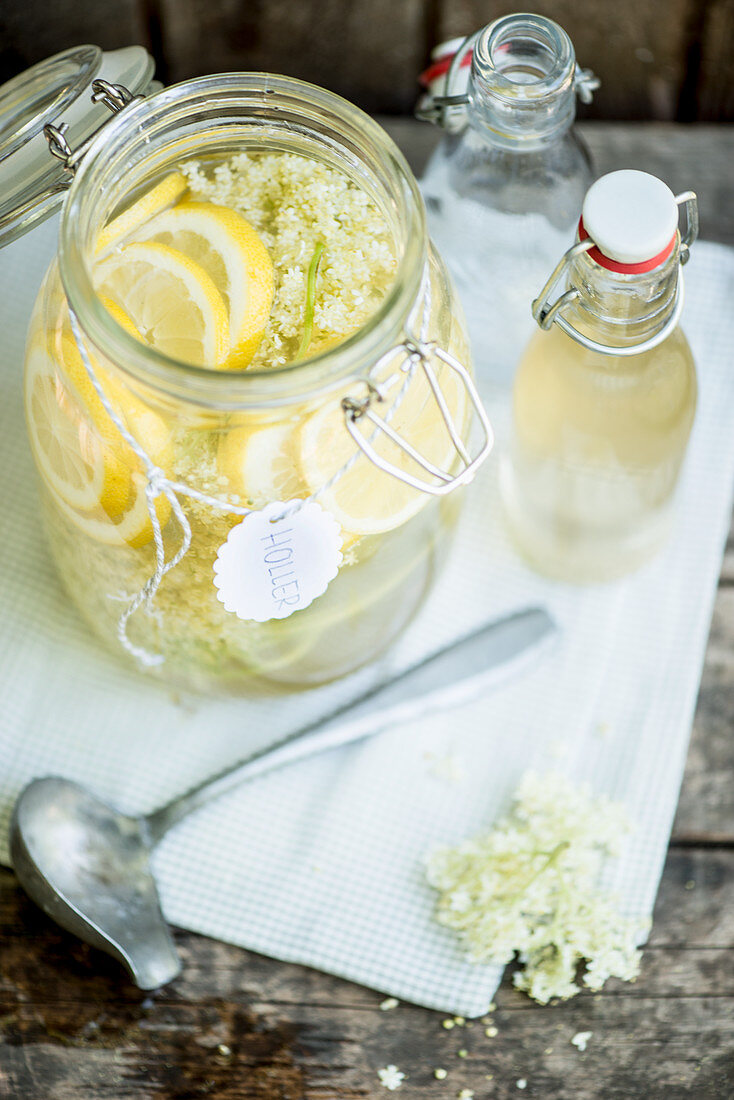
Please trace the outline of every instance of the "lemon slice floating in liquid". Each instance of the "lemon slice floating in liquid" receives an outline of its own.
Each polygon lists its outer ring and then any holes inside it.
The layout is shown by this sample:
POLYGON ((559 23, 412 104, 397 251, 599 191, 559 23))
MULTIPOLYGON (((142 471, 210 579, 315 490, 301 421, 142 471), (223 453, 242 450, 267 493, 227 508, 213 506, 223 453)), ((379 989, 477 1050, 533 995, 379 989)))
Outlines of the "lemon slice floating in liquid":
MULTIPOLYGON (((144 448, 156 465, 165 467, 172 458, 171 434, 163 419, 125 386, 122 381, 110 374, 87 347, 99 382, 108 400, 138 443, 144 448)), ((140 462, 110 417, 85 367, 71 329, 65 327, 57 336, 54 351, 93 423, 96 430, 132 470, 142 469, 140 462)), ((108 299, 102 299, 103 303, 118 323, 132 335, 139 336, 131 320, 116 303, 108 299)))
POLYGON ((232 429, 224 435, 219 444, 217 460, 219 472, 227 478, 232 491, 238 494, 243 502, 251 501, 256 508, 274 500, 287 501, 305 495, 307 491, 298 471, 298 466, 293 447, 294 441, 294 425, 281 423, 253 429, 247 428, 232 429))
MULTIPOLYGON (((91 514, 81 514, 59 498, 56 503, 59 509, 82 533, 100 543, 108 545, 136 549, 146 546, 153 539, 153 529, 147 504, 144 475, 135 472, 132 476, 132 492, 129 507, 111 522, 109 517, 101 509, 91 514)), ((165 528, 171 513, 171 507, 167 498, 159 495, 154 505, 161 529, 165 528)))
POLYGON ((97 264, 95 271, 95 285, 98 294, 115 302, 131 319, 142 340, 169 357, 198 366, 218 367, 226 360, 230 350, 229 325, 225 303, 210 275, 198 264, 177 250, 157 242, 135 242, 124 246, 97 264))
MULTIPOLYGON (((28 358, 29 430, 43 473, 55 493, 60 510, 86 534, 102 543, 139 547, 148 543, 154 534, 147 507, 142 464, 109 415, 88 374, 71 331, 67 328, 57 332, 53 350, 62 371, 38 349, 28 358)), ((108 372, 90 351, 96 376, 106 396, 130 432, 146 451, 154 463, 165 468, 173 456, 170 433, 163 419, 108 372)), ((121 325, 134 334, 132 322, 113 302, 104 303, 121 325)), ((155 506, 162 528, 171 514, 168 499, 159 496, 155 506)))
POLYGON ((95 252, 99 254, 119 243, 150 219, 177 201, 187 189, 189 183, 181 172, 174 172, 163 178, 104 227, 98 237, 95 252))
POLYGON ((29 352, 26 368, 26 399, 29 436, 39 467, 58 500, 81 512, 88 512, 98 508, 114 517, 125 510, 130 498, 130 468, 115 450, 89 427, 83 407, 43 346, 34 346, 29 352))
POLYGON ((222 295, 229 312, 230 354, 225 366, 237 369, 247 366, 258 347, 271 310, 274 285, 273 266, 269 253, 255 230, 243 216, 230 208, 205 202, 184 202, 158 215, 142 226, 136 234, 136 241, 153 240, 182 252, 206 271, 222 295))
MULTIPOLYGON (((113 517, 104 506, 93 516, 80 517, 71 515, 71 519, 95 540, 110 545, 126 545, 132 548, 139 548, 148 544, 153 537, 153 528, 148 509, 141 461, 121 435, 118 428, 110 418, 84 366, 75 341, 70 345, 66 333, 61 343, 65 370, 82 397, 97 430, 115 444, 118 454, 123 456, 130 469, 130 491, 125 511, 113 517)), ((115 410, 131 433, 156 465, 165 469, 173 458, 171 434, 164 420, 118 380, 110 375, 97 360, 93 358, 97 378, 115 410)), ((118 323, 132 335, 139 335, 129 316, 112 300, 102 299, 103 303, 118 323)), ((160 496, 155 500, 155 510, 162 530, 170 517, 171 507, 167 498, 160 496)))

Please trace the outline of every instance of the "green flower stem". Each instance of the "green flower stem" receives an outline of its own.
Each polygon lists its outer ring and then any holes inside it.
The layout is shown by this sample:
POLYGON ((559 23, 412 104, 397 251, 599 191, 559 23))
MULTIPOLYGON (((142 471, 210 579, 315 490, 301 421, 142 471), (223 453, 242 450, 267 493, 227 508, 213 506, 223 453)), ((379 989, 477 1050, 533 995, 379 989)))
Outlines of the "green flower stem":
POLYGON ((309 346, 312 337, 315 306, 315 284, 321 258, 325 247, 323 242, 317 242, 308 270, 306 292, 306 300, 304 314, 304 329, 303 336, 294 360, 298 360, 304 356, 309 346))
MULTIPOLYGON (((558 843, 552 851, 548 853, 545 862, 528 876, 520 888, 507 895, 502 895, 503 901, 511 903, 521 898, 530 885, 541 875, 556 863, 561 856, 570 846, 570 841, 563 841, 558 843)), ((545 854, 537 850, 533 855, 545 854)))

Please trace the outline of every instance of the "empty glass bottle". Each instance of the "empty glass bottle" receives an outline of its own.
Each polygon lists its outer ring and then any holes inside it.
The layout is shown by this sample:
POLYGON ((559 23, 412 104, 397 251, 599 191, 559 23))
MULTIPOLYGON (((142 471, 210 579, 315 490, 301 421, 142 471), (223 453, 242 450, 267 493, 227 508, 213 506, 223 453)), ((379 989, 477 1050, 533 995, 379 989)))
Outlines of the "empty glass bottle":
POLYGON ((494 382, 510 384, 518 358, 534 326, 528 305, 559 254, 572 243, 584 195, 592 180, 589 154, 573 128, 577 93, 587 102, 598 82, 591 72, 578 69, 571 40, 555 22, 536 15, 520 14, 501 18, 466 40, 456 53, 445 80, 444 95, 423 97, 417 115, 441 124, 448 131, 430 160, 421 184, 427 207, 429 232, 448 264, 465 308, 477 374, 494 382), (472 50, 468 92, 455 95, 465 80, 465 59, 472 50))

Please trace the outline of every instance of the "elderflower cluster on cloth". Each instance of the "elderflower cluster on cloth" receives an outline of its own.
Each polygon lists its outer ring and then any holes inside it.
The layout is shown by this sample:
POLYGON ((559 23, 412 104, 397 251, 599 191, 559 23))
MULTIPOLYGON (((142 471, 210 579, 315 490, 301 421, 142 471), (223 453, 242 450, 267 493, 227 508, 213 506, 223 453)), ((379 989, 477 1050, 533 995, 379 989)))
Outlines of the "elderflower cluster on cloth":
POLYGON ((522 779, 512 809, 488 834, 464 841, 455 848, 440 848, 427 859, 428 880, 440 893, 436 914, 440 923, 459 932, 471 962, 507 964, 516 954, 525 967, 514 974, 514 984, 542 1004, 553 998, 569 998, 581 990, 575 979, 579 963, 585 960, 584 985, 598 991, 610 976, 632 981, 638 974, 641 954, 636 945, 641 929, 638 921, 623 918, 597 886, 603 858, 618 853, 620 837, 631 829, 623 808, 604 797, 593 797, 588 788, 575 786, 560 774, 537 775, 530 772, 522 779))

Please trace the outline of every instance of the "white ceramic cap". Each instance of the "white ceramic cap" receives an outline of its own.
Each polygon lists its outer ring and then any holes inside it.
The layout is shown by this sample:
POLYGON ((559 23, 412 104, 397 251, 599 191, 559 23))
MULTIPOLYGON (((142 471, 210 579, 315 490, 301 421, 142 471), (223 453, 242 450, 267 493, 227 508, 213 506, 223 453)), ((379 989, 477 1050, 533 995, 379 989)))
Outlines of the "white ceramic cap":
POLYGON ((619 170, 603 176, 591 186, 585 197, 582 213, 584 228, 602 253, 611 259, 624 264, 639 264, 658 256, 670 243, 678 227, 678 208, 672 190, 657 177, 638 170, 619 170))

